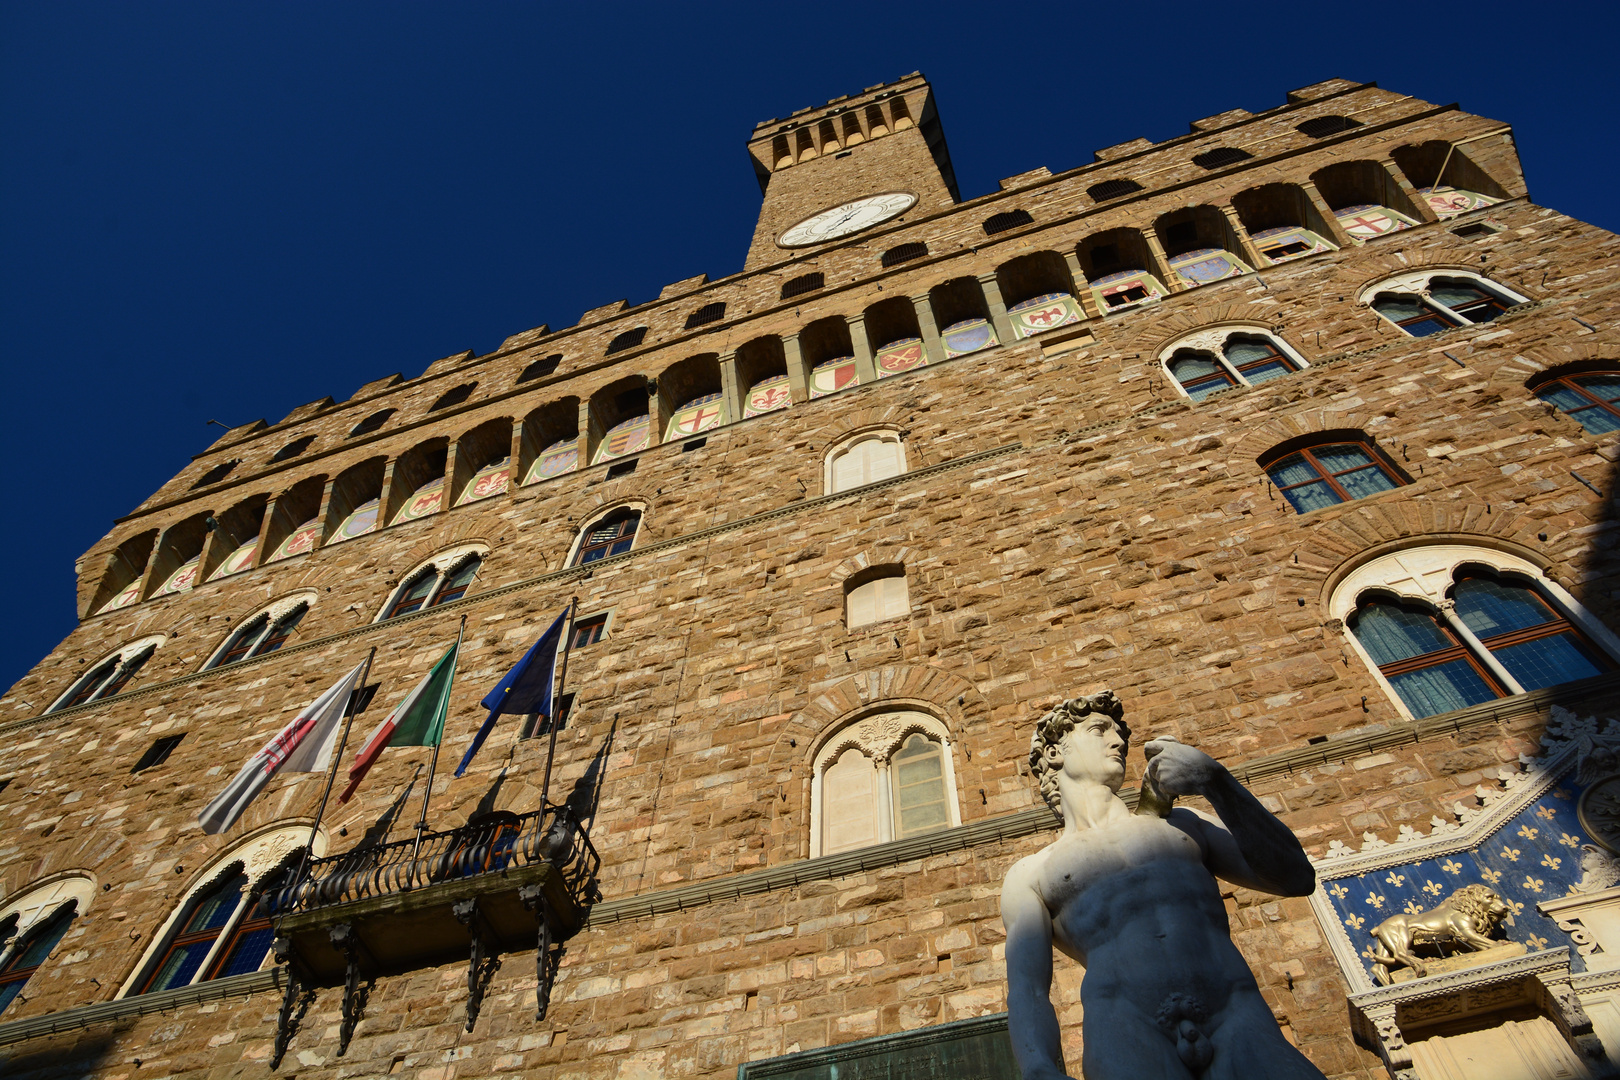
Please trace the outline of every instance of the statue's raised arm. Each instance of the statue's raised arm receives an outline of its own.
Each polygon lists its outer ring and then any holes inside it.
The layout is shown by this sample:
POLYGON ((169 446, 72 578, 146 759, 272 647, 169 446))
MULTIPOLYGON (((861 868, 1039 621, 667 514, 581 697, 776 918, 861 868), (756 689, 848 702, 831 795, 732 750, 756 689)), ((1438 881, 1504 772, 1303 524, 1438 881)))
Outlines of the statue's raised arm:
POLYGON ((1119 797, 1130 733, 1118 698, 1108 692, 1063 702, 1040 719, 1031 742, 1030 765, 1048 802, 1064 818, 1063 832, 1051 845, 1015 864, 1004 881, 1002 909, 1007 936, 1009 1024, 1013 1047, 1026 1080, 1052 1080, 1066 1075, 1057 1016, 1050 998, 1054 946, 1086 967, 1081 989, 1084 1017, 1083 1075, 1088 1080, 1121 1080, 1141 1077, 1321 1080, 1322 1074, 1284 1039, 1242 956, 1232 942, 1215 874, 1242 886, 1287 895, 1307 895, 1314 887, 1314 873, 1296 838, 1221 765, 1197 749, 1164 738, 1149 744, 1150 763, 1136 813, 1119 797), (1171 806, 1174 797, 1204 795, 1215 809, 1215 817, 1171 806))

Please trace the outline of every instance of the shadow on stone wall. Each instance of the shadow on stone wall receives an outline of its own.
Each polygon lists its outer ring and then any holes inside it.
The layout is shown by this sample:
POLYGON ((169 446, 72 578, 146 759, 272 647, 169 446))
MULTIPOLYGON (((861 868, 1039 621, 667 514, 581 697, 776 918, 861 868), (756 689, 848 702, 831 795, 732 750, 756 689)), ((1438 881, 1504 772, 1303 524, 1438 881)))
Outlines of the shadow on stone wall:
POLYGON ((35 1039, 14 1048, 0 1049, 0 1074, 11 1080, 81 1080, 99 1072, 107 1064, 116 1044, 116 1031, 105 1030, 98 1033, 64 1037, 45 1043, 35 1039))

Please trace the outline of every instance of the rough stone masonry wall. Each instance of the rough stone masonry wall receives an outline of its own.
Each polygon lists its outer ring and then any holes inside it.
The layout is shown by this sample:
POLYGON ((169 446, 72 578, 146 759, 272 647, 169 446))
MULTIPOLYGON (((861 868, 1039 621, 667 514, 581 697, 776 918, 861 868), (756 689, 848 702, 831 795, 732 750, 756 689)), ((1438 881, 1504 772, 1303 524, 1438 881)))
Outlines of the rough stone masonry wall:
MULTIPOLYGON (((192 674, 244 614, 298 587, 320 592, 295 642, 347 636, 3 733, 0 894, 75 867, 108 885, 5 1018, 40 1015, 113 996, 178 898, 237 837, 276 821, 308 820, 318 794, 316 777, 279 781, 226 838, 202 837, 194 815, 249 753, 375 643, 384 701, 403 693, 469 618, 447 758, 480 717, 474 703, 571 595, 614 618, 609 638, 574 657, 575 717, 559 745, 565 794, 601 755, 605 777, 593 826, 608 900, 803 859, 808 853, 809 760, 817 736, 862 707, 883 700, 925 704, 949 724, 965 824, 1038 805, 1020 767, 1032 718, 1054 698, 1115 686, 1143 738, 1170 732, 1233 765, 1319 738, 1400 725, 1399 714, 1325 619, 1323 586, 1344 560, 1384 542, 1430 534, 1486 536, 1528 552, 1610 626, 1620 625, 1607 585, 1611 508, 1568 474, 1611 490, 1613 449, 1538 403, 1523 384, 1542 365, 1613 356, 1614 236, 1520 202, 1489 211, 1505 231, 1467 242, 1438 224, 1185 294, 1092 324, 1094 345, 1048 359, 1035 341, 993 350, 711 433, 702 451, 656 448, 622 481, 592 469, 83 623, 0 703, 43 708, 97 655, 146 632, 171 635, 131 690, 192 674), (646 542, 676 538, 819 494, 823 453, 846 433, 879 422, 903 428, 912 469, 1019 442, 1014 452, 598 567, 591 575, 480 597, 559 566, 583 517, 622 500, 646 503, 646 542), (1297 430, 1362 427, 1414 475, 1410 486, 1300 518, 1268 492, 1254 457, 1297 430), (1418 341, 1399 336, 1353 302, 1355 288, 1386 273, 1426 264, 1476 267, 1541 303, 1504 321, 1418 341), (1177 331, 1239 317, 1272 325, 1315 366, 1269 385, 1194 405, 1178 401, 1152 360, 1177 331), (366 630, 398 575, 446 545, 477 538, 493 549, 476 592, 460 606, 366 630), (861 562, 904 562, 912 592, 908 618, 852 631, 842 625, 842 576, 861 562), (187 733, 163 768, 128 772, 156 735, 187 733)), ((335 1058, 336 994, 319 998, 284 1069, 306 1076, 415 1075, 435 1080, 521 1070, 556 1076, 730 1075, 741 1060, 999 1010, 1004 1006, 996 894, 1007 863, 1045 842, 1040 835, 684 912, 590 927, 570 944, 549 1021, 531 1022, 532 954, 508 956, 477 1032, 460 1033, 465 971, 457 965, 378 983, 350 1055, 335 1058)), ((1535 741, 1531 718, 1324 766, 1255 785, 1311 849, 1439 816, 1535 741)), ((1349 1044, 1340 980, 1305 902, 1233 895, 1234 933, 1291 1033, 1330 1075, 1377 1076, 1374 1059, 1349 1044)), ((76 1035, 86 1076, 263 1076, 276 1001, 264 994, 76 1035)), ((497 783, 496 805, 526 810, 537 800, 543 747, 515 741, 508 721, 464 780, 438 779, 435 824, 458 824, 497 783)), ((390 751, 352 805, 327 818, 334 850, 382 815, 424 753, 390 751)), ((13 1047, 8 1074, 64 1064, 49 1044, 13 1047)), ((504 405, 458 417, 468 430, 504 405)))

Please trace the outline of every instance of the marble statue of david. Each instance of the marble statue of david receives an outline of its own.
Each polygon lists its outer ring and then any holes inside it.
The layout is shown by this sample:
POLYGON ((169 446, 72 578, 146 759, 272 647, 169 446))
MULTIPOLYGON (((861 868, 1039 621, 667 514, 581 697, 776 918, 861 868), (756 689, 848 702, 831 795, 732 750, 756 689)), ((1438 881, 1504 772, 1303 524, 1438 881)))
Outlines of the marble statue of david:
POLYGON ((1039 720, 1029 759, 1044 797, 1063 817, 1063 833, 1046 848, 1015 863, 1005 879, 1000 905, 1005 926, 1010 1037, 1024 1080, 1060 1080, 1066 1076, 1059 1027, 1050 997, 1054 947, 1083 966, 1083 1075, 1086 1080, 1229 1078, 1233 1080, 1322 1080, 1323 1074, 1284 1038, 1243 957, 1232 942, 1216 876, 1248 889, 1301 897, 1314 890, 1315 873, 1295 836, 1222 766, 1203 752, 1166 737, 1145 744, 1148 764, 1136 813, 1121 799, 1129 734, 1118 697, 1109 691, 1064 702, 1039 720), (1171 805, 1174 797, 1203 795, 1219 817, 1171 805))

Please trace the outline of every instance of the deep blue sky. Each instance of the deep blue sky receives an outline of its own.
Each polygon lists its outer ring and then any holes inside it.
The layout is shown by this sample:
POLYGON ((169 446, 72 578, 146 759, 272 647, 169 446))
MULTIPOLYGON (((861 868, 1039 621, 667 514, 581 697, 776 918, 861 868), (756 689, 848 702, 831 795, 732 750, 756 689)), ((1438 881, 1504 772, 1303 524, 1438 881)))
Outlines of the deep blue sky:
POLYGON ((1258 112, 1282 103, 1286 90, 1339 75, 1512 122, 1536 201, 1614 229, 1617 152, 1608 116, 1616 96, 1614 11, 1603 4, 1548 20, 1509 4, 1395 11, 1302 3, 1275 5, 755 4, 85 3, 0 0, 0 348, 10 395, 0 439, 10 490, 0 561, 10 576, 0 634, 0 686, 9 686, 73 627, 74 560, 220 432, 204 421, 277 420, 297 405, 397 371, 413 377, 434 359, 468 348, 487 353, 508 335, 547 322, 560 329, 603 302, 652 299, 664 284, 705 271, 712 279, 740 270, 760 197, 743 145, 754 123, 920 69, 932 79, 964 197, 993 191, 997 180, 1044 164, 1054 172, 1090 161, 1091 150, 1141 136, 1160 140, 1187 132, 1187 121, 1239 106, 1258 112))

